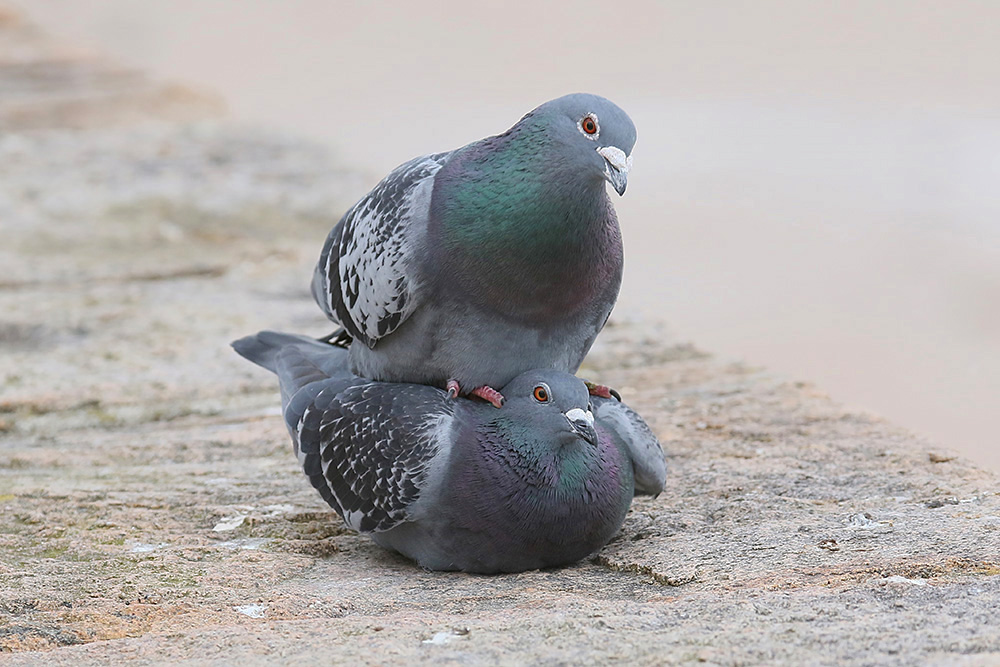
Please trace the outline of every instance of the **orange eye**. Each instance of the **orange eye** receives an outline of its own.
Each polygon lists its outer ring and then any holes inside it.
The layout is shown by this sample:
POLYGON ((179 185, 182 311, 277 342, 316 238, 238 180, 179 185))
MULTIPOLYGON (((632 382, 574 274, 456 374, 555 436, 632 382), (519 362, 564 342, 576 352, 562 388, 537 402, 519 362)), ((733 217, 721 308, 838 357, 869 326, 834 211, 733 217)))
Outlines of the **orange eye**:
POLYGON ((534 398, 538 401, 543 403, 548 402, 549 398, 549 393, 547 388, 543 385, 539 385, 534 388, 533 393, 534 398))
POLYGON ((586 116, 581 122, 581 127, 584 132, 589 135, 593 135, 597 133, 598 127, 596 120, 590 116, 586 116))

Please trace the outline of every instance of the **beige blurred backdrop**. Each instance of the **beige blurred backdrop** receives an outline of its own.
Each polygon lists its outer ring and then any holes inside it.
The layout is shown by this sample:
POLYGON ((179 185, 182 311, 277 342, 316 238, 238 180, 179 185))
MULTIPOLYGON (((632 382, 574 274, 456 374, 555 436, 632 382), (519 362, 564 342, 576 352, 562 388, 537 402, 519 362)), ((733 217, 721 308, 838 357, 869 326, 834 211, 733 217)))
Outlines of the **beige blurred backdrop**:
POLYGON ((50 32, 99 49, 163 76, 213 90, 224 96, 234 117, 325 141, 374 180, 413 155, 448 149, 505 129, 536 104, 570 91, 589 91, 611 98, 631 114, 640 132, 627 196, 616 202, 626 242, 626 278, 616 315, 664 319, 675 334, 722 356, 764 365, 792 378, 814 381, 841 401, 878 412, 994 468, 1000 468, 1000 441, 995 423, 1000 412, 1000 2, 839 1, 683 2, 472 2, 344 3, 321 0, 14 0, 19 7, 50 32))

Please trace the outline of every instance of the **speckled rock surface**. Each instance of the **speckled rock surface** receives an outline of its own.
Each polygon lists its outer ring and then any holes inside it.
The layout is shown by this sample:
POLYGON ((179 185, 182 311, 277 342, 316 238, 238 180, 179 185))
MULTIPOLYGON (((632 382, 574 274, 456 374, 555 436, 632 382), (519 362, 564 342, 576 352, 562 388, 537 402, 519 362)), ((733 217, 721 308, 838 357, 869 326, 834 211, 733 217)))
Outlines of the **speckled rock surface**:
POLYGON ((278 395, 272 377, 232 354, 228 341, 266 327, 321 334, 330 330, 307 294, 311 267, 328 228, 372 180, 340 169, 334 156, 305 143, 212 121, 193 124, 90 122, 86 131, 6 121, 0 106, 0 345, 0 661, 4 664, 272 664, 279 662, 637 663, 798 664, 996 664, 1000 659, 1000 485, 997 478, 874 417, 838 407, 812 386, 777 378, 758 368, 719 362, 650 325, 614 323, 603 333, 585 369, 586 376, 617 386, 662 437, 670 469, 667 490, 656 499, 638 499, 620 535, 596 556, 570 568, 496 577, 427 573, 344 529, 299 472, 278 414, 278 395))

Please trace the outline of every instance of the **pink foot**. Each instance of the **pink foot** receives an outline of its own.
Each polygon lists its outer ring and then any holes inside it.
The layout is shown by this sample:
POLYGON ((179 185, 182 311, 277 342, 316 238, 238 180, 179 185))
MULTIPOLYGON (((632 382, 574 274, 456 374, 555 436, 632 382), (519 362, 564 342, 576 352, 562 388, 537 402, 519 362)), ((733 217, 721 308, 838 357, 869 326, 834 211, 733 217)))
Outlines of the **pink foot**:
POLYGON ((614 398, 620 402, 621 400, 620 394, 615 390, 607 386, 594 383, 589 381, 585 381, 585 385, 586 385, 590 394, 596 396, 604 398, 614 398))
MULTIPOLYGON (((471 391, 468 395, 478 397, 490 403, 496 408, 500 408, 505 404, 505 399, 500 392, 488 386, 484 385, 471 391)), ((450 398, 457 398, 461 393, 460 385, 457 380, 451 379, 446 384, 446 389, 450 398)))
POLYGON ((505 399, 500 392, 488 386, 484 385, 473 390, 470 394, 485 400, 490 403, 496 408, 500 408, 505 404, 505 399))

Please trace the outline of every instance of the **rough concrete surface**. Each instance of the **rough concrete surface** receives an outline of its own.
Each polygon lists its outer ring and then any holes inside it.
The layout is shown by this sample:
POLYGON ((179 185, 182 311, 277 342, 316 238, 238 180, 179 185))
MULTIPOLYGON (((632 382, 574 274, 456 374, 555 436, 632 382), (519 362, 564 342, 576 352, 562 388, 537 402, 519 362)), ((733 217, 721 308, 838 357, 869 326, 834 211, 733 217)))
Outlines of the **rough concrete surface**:
POLYGON ((573 567, 494 577, 425 572, 344 529, 299 472, 279 416, 274 378, 232 354, 228 341, 266 327, 320 334, 330 330, 306 291, 312 265, 327 230, 372 180, 339 168, 335 156, 306 143, 213 121, 177 122, 206 114, 197 94, 164 116, 134 112, 157 86, 145 83, 109 101, 77 79, 73 95, 87 122, 67 110, 64 79, 8 70, 13 51, 26 63, 57 59, 30 28, 6 11, 0 14, 0 91, 35 86, 18 104, 38 110, 31 121, 13 112, 5 92, 0 104, 0 664, 217 663, 334 662, 548 663, 993 664, 1000 662, 1000 502, 998 478, 871 415, 839 408, 814 387, 777 378, 756 367, 721 363, 649 325, 613 323, 601 336, 584 374, 617 387, 658 433, 668 454, 669 481, 661 497, 636 501, 619 537, 592 558, 573 567))

